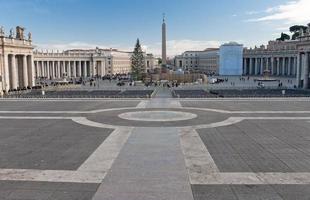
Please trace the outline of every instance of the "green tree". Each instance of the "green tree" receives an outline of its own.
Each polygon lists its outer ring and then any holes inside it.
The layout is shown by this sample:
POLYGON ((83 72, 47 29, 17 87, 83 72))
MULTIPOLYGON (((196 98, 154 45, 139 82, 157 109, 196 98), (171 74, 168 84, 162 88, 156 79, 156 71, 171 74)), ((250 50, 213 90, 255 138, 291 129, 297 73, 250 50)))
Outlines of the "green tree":
POLYGON ((296 40, 301 34, 300 35, 300 30, 303 29, 303 31, 306 31, 307 27, 302 25, 295 25, 291 27, 289 28, 291 29, 289 29, 292 34, 293 32, 292 39, 292 40, 296 40))
POLYGON ((283 41, 290 40, 290 36, 288 34, 282 33, 281 32, 281 37, 275 40, 279 41, 283 41))
POLYGON ((134 80, 142 80, 143 76, 143 74, 145 67, 145 61, 142 49, 140 43, 140 42, 138 38, 135 46, 134 51, 131 58, 131 62, 132 74, 134 80))

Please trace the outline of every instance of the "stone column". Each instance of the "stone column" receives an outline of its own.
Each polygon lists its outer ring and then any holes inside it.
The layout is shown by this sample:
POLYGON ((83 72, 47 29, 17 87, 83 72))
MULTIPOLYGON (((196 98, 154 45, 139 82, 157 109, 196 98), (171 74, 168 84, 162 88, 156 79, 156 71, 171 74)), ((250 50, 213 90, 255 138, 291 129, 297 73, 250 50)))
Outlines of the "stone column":
POLYGON ((276 58, 277 64, 277 76, 281 75, 280 74, 280 58, 278 58, 280 57, 276 58))
POLYGON ((61 76, 61 72, 60 61, 57 61, 57 78, 60 78, 61 76))
POLYGON ((258 73, 258 58, 254 58, 254 75, 257 75, 258 73))
POLYGON ((292 60, 292 57, 289 57, 288 60, 288 74, 286 75, 291 76, 292 60))
POLYGON ((98 75, 97 70, 97 61, 92 61, 92 67, 91 72, 91 76, 95 76, 98 75))
POLYGON ((301 62, 302 56, 299 52, 297 58, 297 64, 296 69, 297 67, 296 72, 297 70, 296 77, 296 85, 299 89, 300 88, 301 78, 301 62))
POLYGON ((87 61, 84 61, 84 65, 83 66, 84 72, 83 77, 86 78, 87 76, 87 61))
POLYGON ((30 87, 34 87, 36 84, 35 69, 33 58, 33 55, 30 55, 28 59, 28 68, 29 72, 30 72, 28 77, 29 85, 30 87))
POLYGON ((285 63, 286 58, 284 56, 282 59, 282 71, 281 75, 284 76, 285 76, 285 75, 286 69, 285 71, 286 61, 285 63))
POLYGON ((50 72, 51 75, 51 78, 54 79, 54 63, 55 62, 51 61, 50 62, 51 68, 50 66, 51 70, 51 74, 50 72))
POLYGON ((4 88, 3 88, 7 94, 10 89, 10 84, 9 69, 9 56, 8 54, 4 54, 4 71, 3 76, 4 74, 3 79, 4 79, 3 82, 4 86, 3 84, 4 88))
POLYGON ((81 77, 81 61, 77 61, 77 77, 81 77))
POLYGON ((37 65, 38 63, 38 68, 39 70, 38 69, 39 73, 39 77, 42 77, 42 70, 41 65, 41 61, 38 61, 37 65))
POLYGON ((68 77, 71 78, 72 76, 71 63, 71 61, 68 61, 68 77))
POLYGON ((35 67, 36 73, 36 77, 37 79, 40 75, 38 63, 38 61, 35 61, 35 67))
POLYGON ((105 61, 103 60, 99 63, 101 63, 100 67, 101 65, 101 76, 105 76, 106 73, 105 68, 105 61))
POLYGON ((250 70, 249 75, 253 75, 253 58, 250 58, 250 63, 249 72, 250 70))
POLYGON ((44 65, 44 61, 40 61, 41 75, 43 77, 45 77, 45 72, 44 65))
POLYGON ((23 73, 23 86, 27 88, 28 84, 28 74, 27 63, 27 59, 26 55, 21 56, 23 57, 23 71, 22 69, 23 73))
POLYGON ((72 68, 73 73, 73 77, 76 78, 76 61, 73 61, 73 70, 72 68))
POLYGON ((46 76, 48 80, 50 77, 50 69, 49 62, 47 61, 45 61, 46 65, 46 76))
POLYGON ((17 89, 18 85, 18 77, 17 70, 16 61, 16 57, 15 55, 11 55, 11 70, 12 76, 11 74, 12 81, 11 79, 12 83, 12 88, 10 89, 17 89))
POLYGON ((271 65, 270 74, 273 75, 274 75, 274 70, 275 72, 274 67, 274 59, 272 56, 270 59, 271 65))
POLYGON ((264 62, 264 58, 262 56, 260 66, 260 75, 263 75, 264 67, 263 66, 264 62))
POLYGON ((294 71, 294 76, 296 76, 297 72, 297 57, 294 57, 294 69, 293 67, 294 71))
POLYGON ((304 82, 303 89, 308 89, 309 81, 309 54, 307 51, 305 54, 305 58, 304 67, 303 65, 305 73, 304 76, 304 82))

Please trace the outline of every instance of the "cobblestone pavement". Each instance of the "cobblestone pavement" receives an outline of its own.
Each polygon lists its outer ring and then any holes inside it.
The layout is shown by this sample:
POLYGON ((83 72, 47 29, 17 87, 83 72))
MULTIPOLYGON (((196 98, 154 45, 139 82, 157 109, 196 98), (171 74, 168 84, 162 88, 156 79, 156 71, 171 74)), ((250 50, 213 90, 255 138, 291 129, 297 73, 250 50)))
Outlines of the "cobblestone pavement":
POLYGON ((245 199, 282 199, 289 200, 310 199, 310 99, 221 99, 169 99, 169 90, 161 90, 154 99, 136 100, 78 100, 0 100, 0 198, 5 200, 22 199, 100 200, 111 199, 123 200, 156 199, 166 200, 245 199))

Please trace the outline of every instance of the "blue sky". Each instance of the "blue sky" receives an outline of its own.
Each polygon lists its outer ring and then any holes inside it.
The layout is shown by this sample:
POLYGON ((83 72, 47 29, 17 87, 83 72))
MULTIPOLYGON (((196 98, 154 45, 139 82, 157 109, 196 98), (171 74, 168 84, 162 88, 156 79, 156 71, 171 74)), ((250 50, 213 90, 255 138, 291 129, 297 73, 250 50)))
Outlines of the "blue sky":
POLYGON ((134 45, 136 38, 140 39, 146 50, 151 53, 159 54, 160 50, 162 13, 166 12, 168 31, 168 55, 174 55, 185 50, 197 50, 215 46, 228 41, 237 41, 247 46, 265 44, 293 24, 310 22, 310 0, 266 0, 144 0, 0 0, 0 25, 4 26, 7 33, 11 27, 22 25, 32 32, 34 43, 40 48, 45 49, 88 48, 96 46, 117 48, 127 50, 131 49, 134 45))

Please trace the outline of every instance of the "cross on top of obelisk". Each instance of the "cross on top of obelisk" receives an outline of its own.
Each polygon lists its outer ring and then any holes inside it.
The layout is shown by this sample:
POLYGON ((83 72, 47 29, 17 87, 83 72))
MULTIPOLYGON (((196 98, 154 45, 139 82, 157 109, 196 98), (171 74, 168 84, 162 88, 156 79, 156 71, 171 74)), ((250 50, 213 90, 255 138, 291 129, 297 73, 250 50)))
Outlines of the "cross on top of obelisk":
POLYGON ((163 13, 163 23, 165 23, 165 13, 163 13))

